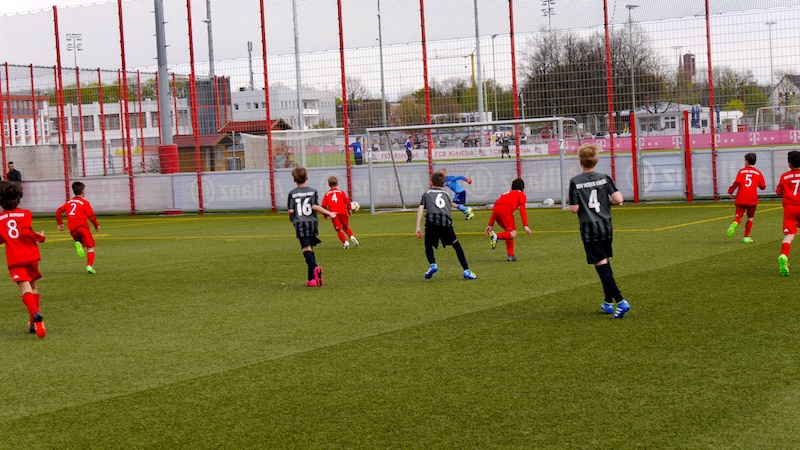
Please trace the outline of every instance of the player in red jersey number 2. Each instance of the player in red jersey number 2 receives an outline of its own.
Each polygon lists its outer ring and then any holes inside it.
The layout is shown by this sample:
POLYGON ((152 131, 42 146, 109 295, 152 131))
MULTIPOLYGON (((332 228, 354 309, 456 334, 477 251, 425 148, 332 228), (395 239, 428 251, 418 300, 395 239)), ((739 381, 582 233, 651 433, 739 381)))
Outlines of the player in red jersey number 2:
POLYGON ((72 189, 75 197, 70 200, 60 207, 56 212, 56 219, 59 231, 63 231, 62 213, 66 213, 68 229, 75 242, 76 251, 79 257, 87 257, 86 273, 91 274, 97 273, 93 267, 95 256, 95 243, 87 222, 87 220, 92 222, 97 232, 100 228, 90 203, 84 198, 85 192, 85 185, 81 182, 73 182, 72 189))
POLYGON ((735 180, 728 190, 729 197, 734 198, 733 195, 738 189, 735 199, 735 218, 727 230, 727 236, 732 237, 742 218, 746 211, 747 217, 744 234, 743 243, 752 243, 753 241, 750 235, 752 228, 755 211, 759 201, 757 189, 764 190, 766 187, 765 179, 760 171, 754 167, 757 156, 755 153, 749 153, 744 156, 746 166, 739 171, 735 180))
POLYGON ((348 241, 348 237, 355 247, 359 247, 359 242, 352 232, 349 226, 349 216, 351 209, 351 202, 346 193, 338 188, 338 179, 332 175, 328 180, 330 190, 324 195, 321 205, 324 208, 337 214, 337 216, 331 220, 339 239, 342 243, 345 250, 350 249, 350 244, 348 241))
POLYGON ((42 276, 38 269, 38 265, 41 258, 37 243, 45 241, 45 235, 32 231, 32 217, 30 211, 18 208, 23 192, 21 184, 16 182, 0 181, 0 205, 4 210, 0 216, 0 243, 5 244, 6 250, 7 264, 12 280, 17 283, 22 295, 22 301, 28 310, 29 316, 28 328, 30 333, 34 333, 40 338, 44 338, 46 334, 45 325, 40 310, 40 296, 37 289, 36 282, 42 276))

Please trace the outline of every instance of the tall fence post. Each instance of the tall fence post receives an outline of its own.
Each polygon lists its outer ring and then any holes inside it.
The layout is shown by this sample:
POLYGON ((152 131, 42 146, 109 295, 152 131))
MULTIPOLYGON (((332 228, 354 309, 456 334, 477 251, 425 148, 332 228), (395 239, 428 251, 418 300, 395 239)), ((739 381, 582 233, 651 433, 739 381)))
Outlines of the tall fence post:
POLYGON ((686 192, 687 202, 692 202, 693 194, 693 183, 692 162, 691 153, 690 130, 689 111, 683 111, 683 135, 685 166, 685 172, 686 192))
POLYGON ((192 130, 194 140, 197 180, 198 206, 198 211, 201 216, 204 212, 201 155, 199 137, 200 132, 199 123, 197 99, 196 80, 192 25, 191 0, 186 0, 187 11, 189 46, 190 65, 191 67, 190 72, 189 89, 192 130))
MULTIPOLYGON (((426 125, 431 125, 431 110, 429 84, 427 48, 426 30, 425 23, 425 17, 424 0, 420 0, 420 13, 421 35, 421 41, 423 64, 424 92, 426 125)), ((429 127, 427 130, 428 150, 428 164, 429 176, 433 174, 433 160, 432 155, 433 141, 431 131, 429 127)), ((413 146, 413 139, 412 141, 412 148, 413 146)))
POLYGON ((122 68, 121 73, 122 79, 123 97, 121 100, 124 112, 125 135, 124 140, 127 150, 128 174, 131 215, 135 215, 135 196, 133 175, 132 160, 131 135, 130 133, 129 96, 126 63, 124 34, 122 4, 122 0, 118 0, 119 31, 120 35, 120 42, 121 60, 122 68))
POLYGON ((635 114, 631 112, 629 116, 631 131, 631 166, 633 190, 633 202, 638 205, 639 202, 639 178, 638 155, 637 130, 635 114))
POLYGON ((707 48, 709 93, 709 113, 710 127, 712 171, 713 189, 713 196, 715 201, 719 200, 718 187, 717 155, 716 140, 716 117, 714 91, 712 58, 710 28, 710 13, 709 0, 705 0, 705 13, 706 35, 707 48))
MULTIPOLYGON (((346 168, 347 182, 347 195, 351 198, 353 197, 352 190, 352 180, 350 158, 349 135, 349 117, 347 97, 347 89, 345 63, 343 28, 342 7, 341 0, 337 0, 339 41, 340 62, 341 84, 343 112, 344 142, 345 147, 344 152, 346 160, 345 164, 346 168)), ((362 155, 367 149, 362 147, 362 155)))
POLYGON ((264 0, 260 0, 260 19, 262 47, 263 72, 265 87, 265 98, 266 106, 265 110, 268 158, 270 190, 271 208, 272 212, 277 212, 276 200, 273 150, 270 105, 269 84, 267 54, 266 27, 265 20, 265 15, 264 0))
POLYGON ((605 44, 605 54, 606 76, 608 111, 609 135, 609 140, 611 160, 611 173, 612 179, 616 179, 615 150, 615 128, 613 102, 613 82, 611 56, 611 50, 609 24, 608 17, 608 1, 604 0, 603 4, 604 16, 605 44))
MULTIPOLYGON (((516 67, 514 18, 513 5, 513 0, 509 0, 509 18, 510 40, 511 59, 512 81, 514 119, 518 120, 520 116, 519 105, 519 99, 516 67)), ((515 131, 516 163, 516 170, 518 179, 522 177, 521 164, 520 138, 521 130, 520 124, 515 124, 515 131)))
MULTIPOLYGON (((64 178, 65 196, 66 200, 70 200, 69 173, 69 155, 66 134, 66 126, 64 102, 63 87, 63 70, 61 61, 59 27, 57 7, 53 6, 54 22, 54 30, 56 45, 56 52, 57 68, 56 73, 57 77, 56 90, 56 97, 57 101, 59 137, 60 137, 62 146, 64 163, 64 178)), ((8 78, 7 65, 6 63, 6 78, 8 78)))
MULTIPOLYGON (((3 86, 1 81, 0 84, 0 150, 2 153, 2 167, 7 167, 6 145, 5 130, 6 126, 5 113, 5 103, 3 93, 3 86)), ((6 177, 0 174, 0 179, 5 179, 6 177)), ((9 135, 11 134, 9 126, 9 135)), ((1 171, 5 173, 5 170, 1 171)))

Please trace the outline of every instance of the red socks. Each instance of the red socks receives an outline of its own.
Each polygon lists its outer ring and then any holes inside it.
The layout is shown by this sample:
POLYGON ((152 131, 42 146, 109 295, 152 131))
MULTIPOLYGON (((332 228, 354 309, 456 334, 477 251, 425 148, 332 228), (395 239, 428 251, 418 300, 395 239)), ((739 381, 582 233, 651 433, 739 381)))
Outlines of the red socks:
POLYGON ((39 312, 37 296, 32 293, 28 292, 28 293, 23 294, 22 299, 23 304, 25 305, 29 312, 32 322, 34 313, 39 312))
POLYGON ((89 266, 93 266, 94 261, 95 257, 95 253, 94 251, 90 251, 88 252, 87 253, 87 265, 89 266))
POLYGON ((790 253, 791 247, 791 243, 782 243, 781 250, 781 254, 783 254, 787 256, 788 257, 790 253))
POLYGON ((744 237, 749 237, 753 225, 753 221, 749 221, 748 219, 745 226, 744 237))
POLYGON ((508 240, 512 239, 511 234, 511 232, 507 231, 503 231, 505 232, 497 233, 498 240, 508 240))
POLYGON ((513 239, 509 239, 505 241, 506 245, 507 251, 508 256, 514 256, 514 241, 513 239))

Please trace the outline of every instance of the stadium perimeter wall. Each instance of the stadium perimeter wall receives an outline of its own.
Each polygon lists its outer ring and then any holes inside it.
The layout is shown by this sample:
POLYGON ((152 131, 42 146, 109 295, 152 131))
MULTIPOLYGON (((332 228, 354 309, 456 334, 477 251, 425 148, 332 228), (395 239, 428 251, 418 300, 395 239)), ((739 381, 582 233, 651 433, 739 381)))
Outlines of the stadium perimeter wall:
MULTIPOLYGON (((232 172, 202 175, 205 211, 271 210, 269 171, 232 172)), ((196 174, 144 174, 133 178, 136 211, 152 213, 171 211, 196 212, 198 207, 196 174)), ((642 200, 678 199, 686 197, 683 155, 679 150, 645 154, 641 160, 640 191, 642 200)), ((476 164, 465 161, 434 165, 434 171, 446 166, 449 172, 470 177, 474 182, 467 187, 468 203, 474 205, 491 204, 505 191, 516 176, 515 160, 491 160, 476 164)), ((544 156, 522 160, 522 170, 529 202, 536 202, 546 198, 561 199, 571 177, 581 172, 577 157, 570 155, 564 157, 563 178, 561 160, 556 156, 544 156)), ((717 151, 718 190, 722 199, 743 163, 744 154, 754 151, 758 156, 757 166, 764 174, 767 185, 764 195, 774 194, 775 185, 781 174, 787 170, 786 155, 789 150, 800 150, 798 147, 759 148, 745 147, 717 151)), ((96 213, 129 213, 131 205, 128 176, 75 179, 87 185, 86 195, 96 213)), ((64 180, 23 181, 25 195, 20 206, 37 214, 51 214, 66 201, 64 180)), ((421 195, 429 187, 427 163, 404 164, 396 166, 402 188, 406 207, 415 208, 421 195)), ((398 207, 401 202, 393 167, 388 164, 373 164, 373 194, 377 207, 398 207)), ((692 151, 694 196, 713 197, 713 184, 711 154, 709 150, 692 151)), ((366 207, 370 203, 369 165, 352 167, 353 199, 366 207)), ((617 187, 629 202, 633 193, 630 154, 616 154, 617 187)), ((346 176, 346 167, 309 168, 309 184, 322 194, 328 190, 327 178, 335 175, 342 183, 346 176)), ((289 169, 275 170, 276 207, 285 211, 287 195, 295 186, 289 169)), ((610 158, 602 157, 597 167, 598 171, 610 173, 610 158)))

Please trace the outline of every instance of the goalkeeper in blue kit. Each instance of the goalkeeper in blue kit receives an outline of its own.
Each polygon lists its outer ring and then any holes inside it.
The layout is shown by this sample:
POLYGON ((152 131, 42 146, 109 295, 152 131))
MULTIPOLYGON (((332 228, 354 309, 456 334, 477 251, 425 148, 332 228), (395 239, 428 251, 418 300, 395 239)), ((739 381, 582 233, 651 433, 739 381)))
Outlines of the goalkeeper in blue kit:
POLYGON ((446 169, 443 168, 439 171, 445 174, 445 185, 454 192, 454 196, 452 200, 452 205, 460 211, 466 216, 466 220, 471 220, 474 216, 472 208, 465 206, 466 200, 466 191, 464 187, 459 184, 459 181, 463 181, 468 184, 472 184, 472 180, 463 176, 458 175, 448 176, 446 169))

